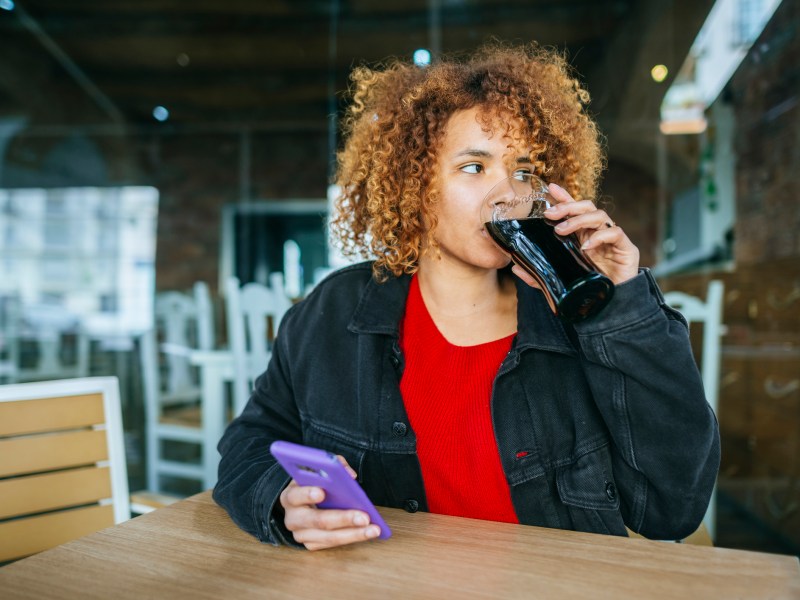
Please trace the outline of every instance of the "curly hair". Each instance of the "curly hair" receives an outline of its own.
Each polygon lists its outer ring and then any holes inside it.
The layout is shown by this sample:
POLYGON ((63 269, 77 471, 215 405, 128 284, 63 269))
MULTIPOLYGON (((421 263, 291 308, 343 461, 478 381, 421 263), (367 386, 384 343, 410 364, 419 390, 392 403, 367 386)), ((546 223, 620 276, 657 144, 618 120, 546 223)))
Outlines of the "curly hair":
POLYGON ((381 281, 390 274, 415 273, 422 252, 436 250, 437 156, 449 118, 457 111, 477 107, 486 108, 485 126, 490 128, 500 115, 515 148, 532 148, 529 158, 537 174, 547 181, 560 184, 576 199, 594 198, 604 162, 601 140, 596 124, 588 115, 589 92, 582 88, 564 57, 556 51, 545 49, 534 43, 519 47, 503 46, 496 43, 483 47, 467 59, 447 58, 423 68, 394 59, 380 69, 361 66, 352 71, 351 100, 343 125, 345 145, 338 155, 336 183, 341 187, 330 228, 347 256, 375 257, 374 274, 381 281))

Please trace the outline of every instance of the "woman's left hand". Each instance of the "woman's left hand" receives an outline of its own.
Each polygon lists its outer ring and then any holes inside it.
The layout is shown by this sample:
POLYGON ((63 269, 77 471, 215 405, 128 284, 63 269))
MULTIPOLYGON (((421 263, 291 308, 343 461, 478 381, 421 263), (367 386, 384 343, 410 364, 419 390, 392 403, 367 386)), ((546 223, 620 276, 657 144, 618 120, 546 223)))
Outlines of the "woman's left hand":
POLYGON ((576 234, 582 245, 582 250, 601 272, 610 278, 614 284, 620 284, 638 275, 640 254, 638 249, 619 226, 615 224, 605 211, 597 208, 591 200, 575 201, 566 190, 551 182, 549 190, 556 203, 544 213, 547 219, 561 221, 554 230, 561 235, 576 234))

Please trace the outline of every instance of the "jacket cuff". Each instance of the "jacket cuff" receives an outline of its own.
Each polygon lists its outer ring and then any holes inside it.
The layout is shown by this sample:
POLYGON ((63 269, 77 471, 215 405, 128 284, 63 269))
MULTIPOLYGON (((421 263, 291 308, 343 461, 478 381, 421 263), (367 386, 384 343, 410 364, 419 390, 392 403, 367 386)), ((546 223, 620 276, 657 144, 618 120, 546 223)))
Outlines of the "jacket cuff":
POLYGON ((254 519, 258 526, 258 536, 261 541, 277 546, 285 545, 297 548, 303 548, 303 546, 295 541, 292 534, 285 526, 283 522, 283 517, 279 502, 280 494, 288 485, 291 479, 276 462, 264 475, 258 485, 258 490, 255 495, 254 510, 254 519))
POLYGON ((640 268, 638 274, 633 278, 621 284, 615 286, 614 295, 605 308, 593 318, 575 324, 575 330, 581 335, 591 335, 615 330, 627 327, 648 318, 661 311, 665 312, 669 318, 681 321, 686 324, 685 320, 679 312, 669 307, 665 303, 663 295, 649 268, 640 268))

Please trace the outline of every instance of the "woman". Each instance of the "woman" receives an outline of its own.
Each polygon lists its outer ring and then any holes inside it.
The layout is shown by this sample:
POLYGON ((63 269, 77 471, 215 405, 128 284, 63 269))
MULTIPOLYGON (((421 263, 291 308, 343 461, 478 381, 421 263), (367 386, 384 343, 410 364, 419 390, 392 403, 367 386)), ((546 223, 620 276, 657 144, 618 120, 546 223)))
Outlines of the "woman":
POLYGON ((337 179, 342 191, 333 228, 349 253, 371 252, 377 259, 335 272, 283 318, 271 361, 244 412, 229 427, 219 445, 222 457, 214 496, 238 525, 263 541, 320 549, 375 538, 379 532, 360 511, 317 509, 325 492, 293 483, 267 451, 271 442, 282 438, 341 454, 374 503, 384 506, 619 535, 628 528, 654 538, 681 538, 695 529, 705 513, 719 465, 718 430, 691 353, 685 320, 666 306, 651 273, 638 267, 638 248, 593 200, 603 162, 596 127, 584 112, 588 98, 560 56, 533 46, 523 48, 488 47, 465 61, 444 61, 425 69, 394 62, 381 72, 357 68, 337 179), (482 226, 479 208, 490 187, 519 171, 535 173, 548 182, 557 204, 548 212, 563 234, 576 233, 589 257, 617 286, 613 299, 595 318, 570 326, 554 315, 536 283, 492 243, 482 226))

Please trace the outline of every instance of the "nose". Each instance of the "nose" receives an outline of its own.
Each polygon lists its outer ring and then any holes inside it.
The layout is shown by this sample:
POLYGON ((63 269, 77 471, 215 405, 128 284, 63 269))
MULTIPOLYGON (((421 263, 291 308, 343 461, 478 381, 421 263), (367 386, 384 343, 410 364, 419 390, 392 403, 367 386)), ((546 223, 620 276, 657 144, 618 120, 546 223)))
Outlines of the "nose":
POLYGON ((514 179, 510 177, 501 180, 493 185, 486 196, 486 203, 491 206, 494 207, 511 203, 518 194, 514 184, 516 183, 514 179))

